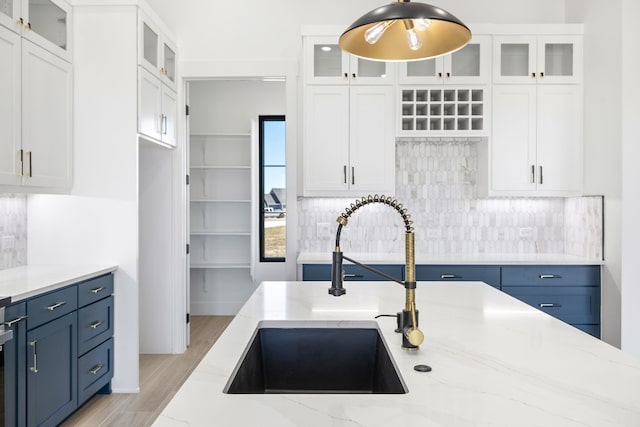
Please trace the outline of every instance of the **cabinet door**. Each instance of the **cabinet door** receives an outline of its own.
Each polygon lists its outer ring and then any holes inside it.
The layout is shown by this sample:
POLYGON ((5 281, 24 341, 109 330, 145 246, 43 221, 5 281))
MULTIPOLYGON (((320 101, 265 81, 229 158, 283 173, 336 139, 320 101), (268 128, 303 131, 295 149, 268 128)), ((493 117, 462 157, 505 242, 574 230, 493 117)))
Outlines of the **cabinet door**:
POLYGON ((144 68, 139 68, 138 101, 138 131, 142 134, 146 135, 157 140, 162 140, 162 135, 161 129, 162 115, 161 105, 162 101, 162 84, 159 79, 144 68))
POLYGON ((27 41, 23 41, 22 56, 22 136, 23 140, 22 145, 25 153, 23 170, 25 177, 23 184, 28 186, 66 188, 71 186, 72 100, 71 96, 72 82, 71 64, 27 41))
POLYGON ((582 80, 583 56, 583 44, 581 36, 540 36, 537 40, 537 70, 538 83, 560 83, 564 84, 575 83, 580 83, 582 80))
POLYGON ((139 50, 139 64, 155 75, 158 73, 161 67, 161 48, 160 31, 153 21, 143 13, 139 11, 139 50))
POLYGON ((15 32, 19 33, 21 31, 21 27, 18 22, 20 15, 20 0, 0 0, 0 24, 15 32))
POLYGON ((537 90, 537 165, 536 172, 537 190, 541 195, 560 196, 580 195, 582 190, 582 109, 581 88, 577 85, 538 85, 537 90))
POLYGON ((464 48, 443 57, 444 64, 443 73, 443 82, 446 84, 485 84, 490 81, 491 41, 491 37, 484 35, 476 35, 464 48))
POLYGON ((49 425, 53 426, 58 424, 76 409, 77 403, 77 348, 76 313, 74 312, 27 332, 27 426, 49 425))
POLYGON ((161 109, 162 111, 161 115, 162 121, 161 125, 162 137, 162 142, 175 147, 177 142, 177 129, 176 125, 177 107, 177 97, 175 91, 174 91, 163 84, 162 89, 161 109))
POLYGON ((162 43, 162 50, 161 54, 162 62, 162 66, 160 70, 164 83, 174 90, 175 90, 176 78, 176 55, 177 49, 175 45, 168 40, 164 39, 162 43))
POLYGON ((381 86, 352 86, 350 90, 350 131, 349 152, 350 166, 348 172, 349 191, 356 196, 364 196, 370 193, 390 195, 395 194, 395 141, 393 133, 393 87, 381 86))
POLYGON ((401 84, 442 84, 444 76, 444 57, 438 57, 423 60, 413 61, 408 61, 400 62, 398 65, 399 78, 398 79, 401 84))
POLYGON ((305 93, 304 131, 304 165, 303 169, 304 183, 304 192, 305 196, 322 195, 334 195, 348 190, 349 158, 349 86, 307 86, 305 93))
POLYGON ((6 308, 5 315, 5 328, 13 331, 13 339, 5 343, 3 348, 4 368, 4 395, 5 403, 4 424, 0 424, 8 426, 15 426, 22 427, 26 425, 26 347, 26 303, 17 303, 6 308))
POLYGON ((343 52, 339 46, 337 37, 305 37, 304 44, 304 61, 306 82, 316 84, 349 84, 349 55, 343 52))
POLYGON ((24 23, 23 36, 39 46, 60 57, 71 62, 72 42, 71 32, 72 24, 72 10, 70 5, 61 0, 22 0, 23 7, 22 16, 24 23))
POLYGON ((19 151, 21 147, 21 120, 20 109, 21 101, 20 90, 21 86, 20 47, 21 43, 20 36, 0 26, 0 93, 3 93, 0 97, 0 185, 18 185, 21 180, 20 176, 19 151))
POLYGON ((493 135, 490 142, 490 186, 492 195, 526 195, 534 193, 536 189, 535 179, 536 159, 536 87, 527 85, 495 85, 493 89, 493 120, 492 125, 493 135))
POLYGON ((536 75, 537 71, 536 60, 536 36, 495 36, 493 39, 493 83, 500 83, 534 84, 537 82, 536 75))
POLYGON ((378 84, 387 85, 392 85, 395 80, 395 64, 388 62, 378 61, 374 61, 350 55, 349 56, 349 81, 351 85, 374 85, 378 84))

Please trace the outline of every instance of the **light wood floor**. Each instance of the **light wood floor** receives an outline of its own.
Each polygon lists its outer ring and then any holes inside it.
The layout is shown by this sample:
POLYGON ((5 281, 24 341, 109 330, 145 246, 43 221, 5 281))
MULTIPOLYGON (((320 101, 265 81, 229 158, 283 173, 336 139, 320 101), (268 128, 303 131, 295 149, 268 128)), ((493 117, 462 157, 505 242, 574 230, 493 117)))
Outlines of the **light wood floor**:
POLYGON ((74 414, 61 425, 66 427, 73 426, 100 427, 113 426, 125 426, 129 427, 150 426, 193 370, 232 320, 233 316, 191 316, 191 335, 190 346, 184 354, 178 355, 140 355, 140 370, 139 379, 141 392, 137 394, 124 394, 96 395, 85 404, 74 414))

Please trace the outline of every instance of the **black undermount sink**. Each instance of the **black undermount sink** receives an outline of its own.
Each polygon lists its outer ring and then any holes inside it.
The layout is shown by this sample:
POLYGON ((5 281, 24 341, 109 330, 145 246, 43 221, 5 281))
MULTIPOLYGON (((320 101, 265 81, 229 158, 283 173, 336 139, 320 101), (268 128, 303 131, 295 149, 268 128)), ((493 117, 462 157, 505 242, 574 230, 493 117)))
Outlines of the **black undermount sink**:
POLYGON ((372 321, 261 321, 258 326, 226 386, 223 392, 234 394, 264 394, 268 393, 285 394, 345 394, 349 393, 402 394, 408 391, 390 355, 376 323, 372 321))

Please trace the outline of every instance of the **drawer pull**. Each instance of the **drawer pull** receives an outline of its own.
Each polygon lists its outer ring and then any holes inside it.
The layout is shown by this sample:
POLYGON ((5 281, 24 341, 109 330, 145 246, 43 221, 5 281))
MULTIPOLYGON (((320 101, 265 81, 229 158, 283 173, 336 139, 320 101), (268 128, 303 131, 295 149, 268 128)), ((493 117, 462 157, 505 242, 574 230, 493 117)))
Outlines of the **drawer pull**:
POLYGON ((59 302, 50 306, 46 307, 47 310, 52 311, 53 311, 62 306, 66 305, 66 303, 64 300, 63 302, 59 302))
POLYGON ((355 274, 344 274, 343 277, 346 278, 363 278, 363 275, 355 274))
POLYGON ((456 275, 452 274, 441 274, 440 277, 442 279, 452 279, 456 278, 456 275))
POLYGON ((561 304, 551 303, 540 303, 539 306, 541 308, 558 308, 563 306, 561 304))
POLYGON ((102 364, 98 364, 88 371, 90 374, 95 375, 105 366, 102 364))
POLYGON ((21 316, 19 317, 6 322, 3 324, 7 327, 11 327, 20 322, 23 320, 27 319, 28 316, 24 315, 26 316, 21 316))
POLYGON ((540 279, 549 279, 558 278, 561 276, 552 275, 554 274, 548 275, 546 275, 544 274, 539 276, 540 279))
POLYGON ((29 368, 32 373, 38 373, 37 362, 37 341, 34 340, 29 342, 29 346, 31 346, 33 350, 33 366, 29 368))
POLYGON ((103 287, 96 287, 98 288, 91 289, 90 292, 94 294, 97 294, 101 292, 106 289, 103 287))
POLYGON ((89 325, 91 329, 96 329, 101 326, 104 322, 105 321, 95 321, 89 325))

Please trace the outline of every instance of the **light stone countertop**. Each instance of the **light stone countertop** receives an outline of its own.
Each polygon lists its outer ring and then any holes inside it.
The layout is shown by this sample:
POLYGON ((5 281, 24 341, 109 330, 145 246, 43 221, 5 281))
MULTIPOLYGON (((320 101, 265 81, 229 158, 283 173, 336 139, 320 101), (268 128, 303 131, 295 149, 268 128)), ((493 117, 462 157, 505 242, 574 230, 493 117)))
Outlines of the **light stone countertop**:
MULTIPOLYGON (((478 254, 422 255, 415 253, 415 264, 436 265, 543 265, 602 265, 604 260, 587 258, 566 254, 478 254)), ((405 254, 387 253, 355 253, 343 252, 349 257, 366 264, 405 264, 405 254)), ((332 251, 324 253, 303 252, 298 255, 297 264, 330 264, 332 260, 332 251)))
POLYGON ((386 427, 404 425, 439 427, 474 426, 511 427, 568 426, 577 427, 640 426, 640 360, 533 308, 481 282, 419 282, 416 292, 417 307, 420 312, 420 326, 426 337, 418 352, 406 352, 401 349, 394 318, 379 318, 377 323, 409 390, 408 394, 360 394, 338 395, 311 394, 229 395, 222 391, 260 320, 372 320, 376 314, 393 314, 404 306, 404 289, 396 284, 384 282, 346 283, 347 295, 338 298, 327 295, 328 282, 264 282, 256 291, 153 424, 158 427, 199 426, 325 427, 374 426, 386 427), (412 370, 416 364, 428 364, 433 372, 421 373, 412 370))
POLYGON ((118 266, 110 265, 28 265, 4 270, 0 270, 0 296, 5 297, 10 297, 12 303, 16 302, 75 283, 105 274, 116 270, 118 266))

